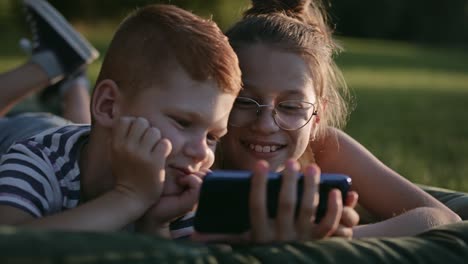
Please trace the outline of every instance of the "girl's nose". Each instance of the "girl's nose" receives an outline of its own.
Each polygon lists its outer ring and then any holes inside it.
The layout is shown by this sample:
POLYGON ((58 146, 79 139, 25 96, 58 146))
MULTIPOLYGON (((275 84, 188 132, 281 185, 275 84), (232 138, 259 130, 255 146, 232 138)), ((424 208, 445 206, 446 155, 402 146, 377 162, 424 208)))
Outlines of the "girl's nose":
POLYGON ((266 106, 261 108, 257 114, 257 119, 253 122, 252 127, 253 130, 267 134, 276 132, 280 129, 274 120, 275 110, 272 106, 266 106))

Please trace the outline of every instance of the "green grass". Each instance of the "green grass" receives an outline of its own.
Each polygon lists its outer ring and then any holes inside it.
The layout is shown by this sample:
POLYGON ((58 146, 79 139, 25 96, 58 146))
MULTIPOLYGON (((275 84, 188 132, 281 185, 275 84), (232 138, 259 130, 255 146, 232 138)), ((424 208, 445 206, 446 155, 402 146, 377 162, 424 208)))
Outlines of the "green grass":
MULTIPOLYGON (((441 48, 434 48, 397 42, 353 39, 342 39, 345 52, 338 56, 337 60, 353 93, 356 106, 345 130, 360 142, 386 164, 414 182, 444 187, 468 192, 468 117, 466 113, 468 109, 468 50, 441 48)), ((15 47, 20 34, 12 33, 3 43, 0 52, 0 71, 5 71, 24 62, 28 58, 15 47)), ((104 54, 116 24, 101 24, 88 27, 77 24, 76 27, 104 54)), ((99 59, 89 67, 89 75, 92 82, 96 79, 101 62, 99 59)))
POLYGON ((349 39, 344 39, 346 51, 336 59, 343 70, 346 79, 353 92, 356 106, 345 130, 354 137, 386 164, 414 182, 461 190, 468 191, 468 117, 468 50, 433 48, 396 42, 349 39))

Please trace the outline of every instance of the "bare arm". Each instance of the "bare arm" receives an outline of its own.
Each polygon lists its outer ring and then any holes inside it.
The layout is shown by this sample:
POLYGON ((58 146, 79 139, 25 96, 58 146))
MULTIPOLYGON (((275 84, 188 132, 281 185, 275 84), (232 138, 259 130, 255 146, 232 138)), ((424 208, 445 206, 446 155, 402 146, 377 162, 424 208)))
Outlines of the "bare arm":
POLYGON ((419 207, 402 214, 386 220, 372 224, 356 226, 353 230, 354 238, 374 236, 382 236, 391 237, 402 236, 415 235, 433 227, 453 222, 457 218, 450 214, 446 214, 444 211, 437 208, 427 207, 419 207))
POLYGON ((377 224, 366 226, 362 226, 356 229, 356 235, 362 234, 368 236, 388 235, 390 233, 402 235, 416 234, 435 226, 460 221, 460 217, 434 198, 385 165, 381 162, 359 143, 341 131, 335 129, 336 139, 332 132, 324 138, 314 143, 313 147, 317 163, 324 172, 339 172, 349 175, 353 180, 353 189, 358 192, 361 205, 380 218, 385 220, 377 224))
MULTIPOLYGON (((141 118, 121 118, 115 125, 113 136, 112 159, 115 164, 112 173, 115 180, 115 187, 102 193, 94 199, 72 209, 57 213, 48 211, 51 204, 62 204, 62 200, 55 200, 51 203, 49 197, 54 197, 54 188, 48 185, 49 180, 41 181, 41 175, 30 169, 39 164, 47 163, 44 158, 36 148, 32 150, 18 143, 10 149, 10 153, 5 154, 3 162, 0 168, 0 185, 5 192, 0 198, 4 206, 0 206, 0 224, 23 225, 37 228, 104 231, 117 230, 133 222, 144 214, 147 209, 159 201, 163 186, 165 174, 164 169, 165 160, 170 151, 170 142, 160 137, 160 133, 154 128, 149 127, 148 121, 141 118), (43 185, 38 187, 32 187, 39 182, 43 185), (18 157, 22 157, 22 162, 18 162, 18 157), (41 189, 49 192, 40 193, 41 189), (33 214, 40 216, 37 220, 33 214), (15 207, 7 205, 13 203, 15 207), (22 191, 14 191, 18 188, 22 191), (43 206, 37 206, 38 202, 43 206), (26 209, 16 209, 22 207, 26 209)), ((53 173, 52 169, 45 166, 40 173, 53 173)))
POLYGON ((118 230, 124 227, 128 224, 134 221, 143 214, 146 209, 143 205, 130 197, 123 192, 118 190, 112 190, 95 199, 75 208, 53 215, 37 219, 30 214, 14 207, 3 205, 0 206, 0 224, 27 226, 35 228, 90 231, 107 231, 118 230))

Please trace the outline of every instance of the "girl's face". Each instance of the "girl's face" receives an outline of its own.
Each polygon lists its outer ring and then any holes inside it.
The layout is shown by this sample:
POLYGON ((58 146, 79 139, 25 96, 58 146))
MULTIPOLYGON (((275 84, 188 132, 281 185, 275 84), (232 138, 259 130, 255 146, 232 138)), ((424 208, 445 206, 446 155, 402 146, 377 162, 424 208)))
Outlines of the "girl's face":
MULTIPOLYGON (((256 44, 241 48, 238 53, 243 79, 244 88, 238 96, 252 99, 263 105, 277 106, 282 101, 293 100, 308 102, 317 105, 317 100, 308 66, 300 56, 291 52, 284 51, 260 44, 256 44)), ((311 137, 311 132, 317 124, 314 115, 306 125, 297 130, 284 130, 275 123, 272 107, 263 107, 256 119, 242 126, 229 126, 227 135, 222 138, 221 149, 224 161, 222 165, 225 169, 252 169, 256 161, 265 160, 269 162, 271 171, 281 171, 286 160, 290 158, 298 159, 305 152, 311 137)), ((233 121, 233 111, 230 120, 233 121)))

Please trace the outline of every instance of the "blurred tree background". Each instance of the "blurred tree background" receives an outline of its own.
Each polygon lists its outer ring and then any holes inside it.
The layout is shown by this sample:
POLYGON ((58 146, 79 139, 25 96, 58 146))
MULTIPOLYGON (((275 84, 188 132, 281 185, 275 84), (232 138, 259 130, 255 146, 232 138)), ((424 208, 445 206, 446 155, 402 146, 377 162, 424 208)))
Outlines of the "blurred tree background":
MULTIPOLYGON (((468 0, 451 0, 447 1, 433 0, 353 0, 326 0, 330 8, 332 20, 336 25, 336 34, 344 36, 390 39, 424 43, 453 44, 468 44, 468 0)), ((77 0, 73 1, 55 0, 48 1, 62 12, 64 16, 73 21, 97 21, 119 20, 133 8, 147 4, 158 2, 174 4, 206 17, 211 17, 224 29, 234 22, 250 2, 246 0, 167 0, 163 1, 147 0, 77 0)), ((0 0, 0 30, 7 30, 10 26, 6 21, 20 17, 21 0, 0 0)))
POLYGON ((337 32, 345 36, 364 37, 403 40, 414 42, 451 44, 455 43, 462 44, 460 43, 468 44, 468 0, 450 0, 446 1, 434 0, 350 0, 330 0, 332 12, 335 23, 337 23, 337 32))

